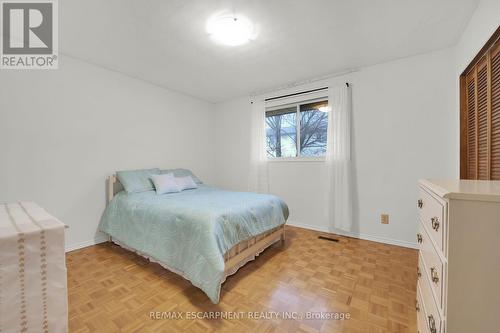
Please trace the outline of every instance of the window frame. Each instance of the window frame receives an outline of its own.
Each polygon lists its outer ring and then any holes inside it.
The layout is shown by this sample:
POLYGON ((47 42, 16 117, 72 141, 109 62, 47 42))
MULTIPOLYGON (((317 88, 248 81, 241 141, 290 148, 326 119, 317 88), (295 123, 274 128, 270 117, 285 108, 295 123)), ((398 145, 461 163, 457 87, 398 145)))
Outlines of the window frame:
MULTIPOLYGON (((301 120, 300 113, 301 106, 317 102, 326 101, 328 106, 330 105, 328 96, 322 96, 318 97, 314 97, 297 101, 275 105, 266 107, 265 112, 265 118, 267 118, 267 111, 273 111, 287 108, 296 107, 296 135, 297 139, 296 146, 297 156, 293 157, 269 157, 266 153, 266 160, 269 162, 322 162, 326 160, 326 153, 320 156, 301 156, 300 147, 301 134, 300 129, 301 125, 300 120, 301 120)), ((327 126, 327 132, 329 129, 327 126)))

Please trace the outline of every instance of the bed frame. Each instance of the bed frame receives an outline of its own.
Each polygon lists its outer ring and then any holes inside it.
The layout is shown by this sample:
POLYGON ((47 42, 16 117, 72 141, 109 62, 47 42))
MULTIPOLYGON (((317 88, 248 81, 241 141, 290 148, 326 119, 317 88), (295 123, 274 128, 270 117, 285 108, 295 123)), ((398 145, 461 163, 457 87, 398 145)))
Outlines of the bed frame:
MULTIPOLYGON (((241 242, 232 247, 224 256, 225 266, 225 277, 233 274, 248 262, 252 260, 267 248, 280 240, 283 247, 285 243, 285 225, 281 226, 241 242)), ((111 201, 116 193, 123 190, 123 187, 115 175, 113 175, 107 178, 107 204, 111 201)), ((164 267, 169 269, 167 265, 159 262, 164 267)), ((109 241, 114 242, 111 237, 109 235, 109 241)), ((141 254, 140 252, 134 250, 134 252, 141 254)), ((115 242, 120 245, 118 242, 115 242)))

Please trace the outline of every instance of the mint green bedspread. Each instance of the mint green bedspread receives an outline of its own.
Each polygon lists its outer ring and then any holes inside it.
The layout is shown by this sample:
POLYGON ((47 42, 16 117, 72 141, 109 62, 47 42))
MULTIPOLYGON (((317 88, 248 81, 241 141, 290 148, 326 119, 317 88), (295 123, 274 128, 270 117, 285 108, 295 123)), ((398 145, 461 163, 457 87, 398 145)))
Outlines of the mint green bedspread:
POLYGON ((119 242, 165 264, 182 275, 205 292, 213 303, 219 303, 220 288, 224 277, 224 254, 232 247, 242 241, 284 224, 288 216, 288 206, 277 196, 252 193, 226 191, 203 185, 198 188, 177 193, 158 195, 153 191, 134 193, 119 192, 108 205, 100 222, 99 230, 111 236, 119 242))

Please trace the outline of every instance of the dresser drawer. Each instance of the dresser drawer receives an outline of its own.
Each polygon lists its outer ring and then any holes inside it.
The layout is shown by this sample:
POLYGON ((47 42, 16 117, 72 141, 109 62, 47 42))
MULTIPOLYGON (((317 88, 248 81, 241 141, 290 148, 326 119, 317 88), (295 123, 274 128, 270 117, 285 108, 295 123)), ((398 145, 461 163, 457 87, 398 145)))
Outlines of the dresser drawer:
MULTIPOLYGON (((443 321, 440 312, 432 294, 432 290, 431 283, 425 274, 422 274, 418 281, 418 288, 421 292, 422 302, 421 308, 423 307, 425 314, 425 327, 427 327, 427 332, 434 333, 444 333, 443 326, 443 321)), ((421 262, 422 264, 422 257, 420 257, 419 264, 420 269, 422 269, 421 262)))
POLYGON ((420 288, 417 285, 417 297, 416 301, 417 321, 417 332, 420 333, 429 333, 429 332, 426 320, 426 316, 424 306, 422 299, 420 288))
POLYGON ((433 290, 437 304, 440 309, 444 309, 444 295, 445 267, 445 263, 438 253, 430 239, 427 229, 423 225, 421 221, 419 224, 420 225, 418 237, 418 241, 420 244, 420 250, 421 256, 419 260, 423 259, 423 263, 420 264, 421 270, 421 274, 426 276, 427 280, 431 282, 431 289, 433 290))
POLYGON ((437 245, 438 249, 444 253, 445 253, 445 243, 446 215, 446 202, 435 197, 424 189, 425 188, 420 187, 418 204, 419 210, 419 215, 421 220, 429 232, 430 235, 437 245))

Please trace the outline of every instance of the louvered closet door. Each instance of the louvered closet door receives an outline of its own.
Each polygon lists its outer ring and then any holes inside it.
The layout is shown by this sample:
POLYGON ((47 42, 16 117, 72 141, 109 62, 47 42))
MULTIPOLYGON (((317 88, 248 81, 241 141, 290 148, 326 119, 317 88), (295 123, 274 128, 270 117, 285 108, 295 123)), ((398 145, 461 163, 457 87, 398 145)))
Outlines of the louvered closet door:
POLYGON ((500 180, 500 43, 497 38, 496 42, 479 56, 475 64, 470 66, 467 73, 462 81, 462 121, 461 143, 466 146, 462 150, 462 157, 461 162, 464 168, 461 177, 469 179, 500 180))
POLYGON ((491 103, 491 179, 500 180, 500 44, 498 41, 491 51, 491 103))

